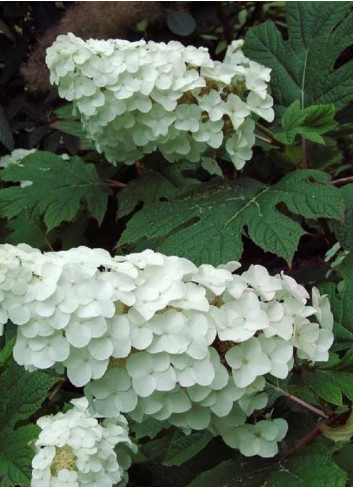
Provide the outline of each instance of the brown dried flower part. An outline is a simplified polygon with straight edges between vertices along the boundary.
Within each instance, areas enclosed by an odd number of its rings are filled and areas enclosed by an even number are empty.
[[[108,369],[115,368],[120,368],[125,369],[126,367],[126,362],[128,358],[115,358],[111,357],[109,361]]]
[[[218,308],[222,307],[224,304],[224,300],[223,302],[222,296],[215,296],[213,300],[211,301],[211,305],[213,305],[217,307]]]
[[[85,40],[90,38],[101,39],[117,38],[128,39],[131,30],[138,22],[145,20],[149,23],[154,23],[162,18],[163,12],[157,2],[140,1],[104,2],[78,2],[66,11],[58,24],[48,31],[38,42],[25,64],[21,67],[21,72],[25,79],[29,91],[42,93],[50,90],[49,73],[45,63],[46,50],[55,40],[58,35],[71,32],[77,36]]]
[[[197,103],[197,98],[190,92],[185,92],[178,100],[178,105],[184,104],[188,104],[188,105],[192,104]]]
[[[217,337],[213,343],[211,347],[215,348],[219,355],[221,363],[229,370],[229,366],[226,361],[225,356],[228,351],[233,347],[237,345],[237,343],[232,341],[222,341]]]

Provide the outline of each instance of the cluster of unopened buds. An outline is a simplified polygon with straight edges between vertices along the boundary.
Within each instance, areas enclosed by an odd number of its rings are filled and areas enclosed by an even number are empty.
[[[292,278],[282,273],[272,277],[262,265],[252,265],[247,271],[237,272],[241,264],[233,262],[216,267],[205,264],[198,267],[188,260],[151,251],[112,257],[106,250],[81,247],[67,251],[43,253],[26,245],[0,245],[0,321],[4,325],[9,321],[18,326],[13,358],[28,370],[54,368],[60,372],[66,370],[68,378],[77,387],[85,386],[85,394],[95,412],[106,418],[114,418],[125,412],[138,423],[149,417],[168,422],[187,431],[207,429],[222,436],[225,442],[247,456],[258,455],[271,458],[278,450],[277,444],[285,435],[287,428],[285,420],[264,418],[253,415],[267,406],[265,374],[284,380],[292,368],[295,357],[312,361],[328,360],[328,350],[333,341],[333,321],[328,299],[313,288],[310,305],[308,292]]]
[[[88,134],[94,141],[98,150],[113,164],[120,162],[132,164],[144,156],[158,150],[169,161],[185,160],[192,162],[200,162],[207,149],[211,155],[222,146],[237,169],[241,169],[252,156],[252,147],[255,142],[255,119],[261,117],[270,122],[274,117],[272,97],[267,92],[271,70],[247,58],[242,51],[243,41],[232,41],[222,62],[212,60],[206,48],[186,47],[176,41],[161,43],[140,41],[130,42],[123,40],[82,40],[71,33],[59,36],[47,52],[46,62],[50,72],[51,83],[58,85],[60,97],[74,103]]]

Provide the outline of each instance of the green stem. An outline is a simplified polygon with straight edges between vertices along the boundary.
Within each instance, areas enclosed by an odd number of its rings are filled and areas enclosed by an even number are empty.
[[[302,169],[306,169],[308,168],[307,151],[307,140],[304,138],[302,138],[302,160],[301,167]]]

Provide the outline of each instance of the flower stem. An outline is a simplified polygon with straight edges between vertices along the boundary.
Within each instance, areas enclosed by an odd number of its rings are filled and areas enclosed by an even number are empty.
[[[262,140],[267,143],[270,144],[274,145],[280,148],[280,149],[284,149],[285,148],[285,144],[277,140],[270,130],[268,129],[260,123],[258,122],[255,123],[257,127],[263,134],[267,136],[268,139],[265,140],[264,137]],[[262,137],[256,134],[255,136],[259,139]]]
[[[323,418],[328,419],[328,416],[321,410],[315,407],[301,399],[291,394],[280,387],[267,382],[271,387],[280,392],[290,399],[294,402],[298,404]]]
[[[118,188],[124,188],[128,185],[125,183],[109,179],[104,179],[104,181],[108,186]]]
[[[337,186],[348,183],[353,182],[353,176],[349,176],[349,177],[342,178],[331,181],[331,184]]]

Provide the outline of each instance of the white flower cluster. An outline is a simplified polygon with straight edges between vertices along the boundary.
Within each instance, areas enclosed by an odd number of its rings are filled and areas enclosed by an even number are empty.
[[[50,71],[50,82],[59,86],[59,93],[62,98],[74,102],[89,135],[95,141],[98,151],[103,152],[111,163],[122,162],[129,164],[158,149],[168,161],[185,160],[198,163],[206,149],[219,149],[224,142],[226,151],[237,169],[241,169],[252,156],[252,147],[255,141],[254,132],[254,114],[272,122],[274,117],[272,97],[267,93],[267,85],[270,80],[270,69],[248,59],[242,52],[243,41],[233,41],[229,47],[223,62],[213,61],[206,48],[186,47],[178,42],[161,43],[140,41],[130,42],[123,40],[83,40],[70,33],[59,36],[47,52],[46,62]]]
[[[32,462],[32,474],[31,487],[111,487],[118,483],[126,485],[127,477],[127,470],[130,465],[129,449],[135,449],[128,435],[128,428],[126,419],[121,415],[113,419],[105,420],[99,425],[97,418],[88,413],[88,401],[85,397],[71,401],[74,407],[65,413],[60,412],[55,415],[44,416],[38,419],[37,423],[41,429],[39,436],[35,443],[36,454]]]
[[[247,454],[242,441],[245,435],[258,440],[252,450],[263,457],[277,449],[277,442],[285,436],[284,422],[264,420],[255,425],[244,425],[249,415],[267,405],[264,375],[269,374],[280,379],[286,378],[293,364],[293,355],[313,361],[326,361],[333,338],[333,320],[327,297],[313,289],[312,305],[308,305],[309,296],[306,289],[284,273],[272,277],[263,266],[255,265],[242,273],[233,274],[240,266],[237,261],[216,267],[207,264],[197,267],[187,259],[163,255],[149,250],[124,257],[112,257],[106,250],[81,247],[67,251],[42,253],[25,245],[0,245],[0,320],[4,325],[8,319],[18,326],[14,355],[15,361],[29,369],[66,368],[69,379],[75,386],[86,386],[85,392],[98,414],[112,418],[122,411],[138,422],[150,416],[186,429],[209,429],[222,435],[226,442]]]

